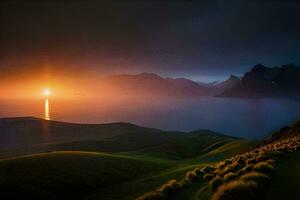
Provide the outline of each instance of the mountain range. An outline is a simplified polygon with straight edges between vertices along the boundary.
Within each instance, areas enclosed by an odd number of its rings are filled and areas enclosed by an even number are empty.
[[[131,95],[136,94],[145,95],[180,96],[188,97],[195,96],[213,96],[220,97],[243,98],[258,98],[269,97],[292,98],[300,98],[300,68],[293,64],[289,64],[278,67],[267,67],[261,64],[256,64],[250,71],[245,73],[241,78],[232,74],[226,81],[207,83],[198,82],[184,78],[176,78],[162,77],[153,73],[144,73],[133,75],[126,74],[109,76],[102,79],[102,84],[110,91],[120,94]]]
[[[205,83],[199,82],[197,83],[201,85],[206,88],[212,96],[220,94],[227,90],[231,89],[232,88],[241,81],[239,77],[234,75],[230,75],[229,78],[223,81],[216,81],[209,83]]]
[[[170,77],[165,78],[153,73],[140,73],[142,74],[130,75],[126,74],[109,76],[102,80],[111,90],[122,94],[131,94],[129,93],[142,94],[161,95],[168,96],[204,96],[209,95],[209,90],[206,88],[191,80],[183,78],[168,78]]]
[[[142,74],[131,75],[125,74],[109,76],[102,79],[101,83],[105,88],[109,88],[109,90],[119,94],[140,94],[149,95],[176,96],[213,96],[218,94],[233,87],[236,83],[240,81],[238,77],[231,75],[227,80],[219,82],[210,83],[206,83],[198,82],[185,78],[178,78],[162,77],[156,74],[152,73],[140,73]]]
[[[261,64],[256,64],[249,72],[245,73],[241,80],[231,88],[226,90],[217,96],[222,97],[239,97],[246,98],[253,97],[257,98],[264,97],[273,97],[296,98],[300,98],[300,68],[293,64],[284,65],[280,67],[267,67]]]

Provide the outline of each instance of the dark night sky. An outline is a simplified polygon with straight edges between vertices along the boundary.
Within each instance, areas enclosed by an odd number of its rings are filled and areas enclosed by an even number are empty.
[[[2,76],[6,76],[41,69],[46,65],[54,72],[63,69],[67,71],[89,71],[101,74],[122,73],[154,72],[167,76],[180,76],[207,81],[215,79],[222,79],[232,73],[239,75],[250,69],[255,64],[259,62],[270,66],[291,63],[300,64],[300,4],[295,1],[248,0],[242,1],[233,0],[213,1],[178,1],[164,0],[118,1],[106,1],[87,0],[63,1],[13,0],[0,2],[0,68]]]

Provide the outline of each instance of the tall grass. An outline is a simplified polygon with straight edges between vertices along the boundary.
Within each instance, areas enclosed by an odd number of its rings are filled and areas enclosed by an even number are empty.
[[[205,179],[203,180],[210,181],[214,178],[214,175],[210,173],[206,174],[205,174],[203,178]]]
[[[229,182],[234,180],[238,178],[237,174],[235,173],[229,172],[231,173],[226,174],[224,177],[224,182]]]
[[[155,191],[149,192],[140,197],[137,198],[137,200],[162,200],[171,198],[181,187],[181,185],[175,180],[170,180]]]
[[[255,164],[253,168],[253,170],[264,174],[271,175],[274,173],[274,167],[271,165],[265,162],[260,162],[256,164]]]
[[[242,181],[238,180],[240,181],[234,181],[223,185],[219,187],[212,197],[212,200],[252,200],[256,199],[256,194],[258,186],[257,185],[255,182],[250,181],[244,182],[246,181]]]
[[[246,181],[254,181],[257,185],[261,187],[265,187],[269,184],[270,180],[270,177],[264,174],[256,172],[251,172],[246,174],[245,174],[239,178],[241,179],[239,180]]]
[[[217,176],[211,180],[210,183],[212,187],[213,191],[217,189],[218,187],[224,183],[224,179],[222,177],[218,176]]]
[[[276,163],[285,157],[286,153],[298,150],[300,147],[300,120],[297,126],[297,132],[292,128],[287,129],[290,133],[286,136],[281,132],[276,137],[272,137],[271,141],[265,141],[262,145],[253,147],[247,152],[222,161],[216,164],[215,167],[211,166],[205,166],[203,169],[197,168],[192,171],[187,172],[185,176],[180,183],[174,180],[168,182],[155,191],[146,194],[139,199],[137,200],[160,200],[172,196],[177,190],[194,182],[198,179],[202,178],[210,184],[214,192],[212,196],[212,200],[247,200],[262,199],[264,191],[268,186],[275,169],[274,167]]]

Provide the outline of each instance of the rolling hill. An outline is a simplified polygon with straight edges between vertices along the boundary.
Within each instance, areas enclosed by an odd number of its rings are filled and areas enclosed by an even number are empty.
[[[162,156],[169,156],[175,159],[192,157],[198,155],[202,150],[215,143],[222,141],[225,143],[235,139],[231,137],[223,135],[207,130],[200,130],[188,133],[184,132],[164,131],[156,129],[140,127],[132,124],[124,123],[102,124],[76,124],[39,119],[26,117],[27,118],[6,118],[0,119],[0,127],[1,131],[0,136],[1,141],[0,146],[0,156],[5,157],[50,151],[64,151],[68,150],[73,151],[112,152],[142,151],[146,154],[156,154]]]
[[[13,157],[7,153],[5,158],[0,159],[0,193],[4,199],[13,198],[48,199],[97,200],[95,199],[110,200],[118,199],[127,200],[135,199],[150,191],[155,191],[171,179],[187,185],[173,196],[172,199],[208,200],[214,192],[209,181],[198,179],[190,184],[181,181],[191,179],[195,169],[208,170],[212,169],[211,173],[217,176],[219,166],[223,166],[222,170],[240,170],[231,167],[233,162],[240,162],[240,159],[245,159],[249,162],[260,162],[260,159],[265,159],[260,155],[275,148],[283,149],[285,148],[294,149],[294,139],[299,133],[299,122],[293,126],[285,128],[275,133],[267,140],[263,142],[254,142],[230,137],[207,130],[200,130],[186,133],[165,131],[140,127],[129,124],[120,123],[105,125],[91,125],[103,131],[103,127],[110,131],[113,135],[99,131],[99,136],[93,134],[80,137],[80,133],[84,134],[82,126],[88,130],[87,125],[65,123],[49,121],[48,123],[58,125],[64,130],[71,127],[79,128],[83,132],[77,132],[77,140],[66,141],[63,135],[64,140],[56,140],[50,143],[34,143],[34,145],[18,148],[20,156]],[[273,182],[267,195],[268,199],[287,195],[292,198],[298,197],[294,191],[298,184],[296,176],[290,173],[288,169],[298,170],[295,164],[300,160],[297,151],[276,164],[276,173],[273,178]],[[27,128],[24,133],[30,133],[30,127],[34,127],[34,130],[39,130],[35,124],[41,123],[42,120],[34,118],[1,119],[9,124],[18,124],[18,134],[13,135],[23,134],[22,130]],[[287,186],[291,180],[296,186],[291,187],[282,187],[278,193],[281,181],[285,181]],[[32,125],[22,128],[27,120]],[[259,161],[255,161],[250,157],[257,154],[254,158]],[[240,165],[245,165],[245,161],[241,161]],[[56,136],[60,133],[55,131]]]
[[[68,142],[82,140],[93,140],[116,136],[126,133],[137,133],[160,132],[160,131],[156,129],[140,127],[129,123],[122,123],[100,124],[76,124],[63,122],[53,121],[46,120],[32,117],[17,117],[15,118],[0,118],[0,148],[6,148],[23,147],[37,145],[45,143]]]
[[[228,158],[220,162],[212,163],[206,166],[201,166],[195,167],[187,172],[182,178],[178,178],[167,180],[162,184],[151,191],[144,194],[137,198],[137,200],[158,199],[176,199],[180,200],[184,199],[195,200],[237,200],[241,199],[245,200],[258,199],[299,199],[299,162],[300,134],[299,129],[300,123],[298,122],[293,125],[285,128],[273,134],[272,138],[266,140],[260,144],[253,146],[247,151]]]
[[[176,177],[180,178],[190,169],[208,162],[212,159],[216,161],[228,156],[232,156],[238,152],[243,152],[248,148],[250,143],[244,143],[240,140],[235,143],[228,143],[227,148],[216,147],[215,151],[211,154],[206,153],[189,159],[177,159],[157,157],[154,154],[150,155],[146,155],[140,152],[128,152],[112,153],[68,151],[51,152],[11,158],[0,160],[0,192],[3,198],[22,198],[26,197],[32,199],[104,199],[108,200],[119,199],[132,199],[151,189],[156,187],[168,179]],[[235,145],[237,143],[241,144],[238,146]]]
[[[202,163],[218,160],[241,151],[245,151],[251,143],[237,138],[230,137],[207,130],[199,130],[191,132],[173,132],[141,127],[132,124],[122,123],[92,125],[86,124],[76,124],[53,121],[46,121],[41,119],[25,117],[26,118],[9,118],[1,119],[1,133],[2,143],[5,147],[1,146],[0,175],[0,192],[4,198],[21,198],[26,197],[34,199],[132,199],[148,190],[157,186],[172,177],[179,177],[191,168]],[[49,129],[47,140],[43,140],[44,133],[42,128],[46,125]],[[8,142],[14,139],[18,141],[13,146]]]
[[[21,157],[14,159],[9,159],[0,161],[0,188],[1,198],[7,199],[22,198],[24,197],[32,199],[81,199],[88,194],[96,190],[118,184],[140,177],[144,176],[150,172],[155,172],[161,170],[168,165],[150,161],[136,159],[125,156],[111,154],[84,152],[54,152]]]

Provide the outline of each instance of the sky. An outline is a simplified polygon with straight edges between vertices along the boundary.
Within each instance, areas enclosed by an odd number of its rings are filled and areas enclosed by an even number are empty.
[[[127,1],[75,0],[5,0],[0,2],[0,82],[5,80],[40,79],[46,79],[50,77],[79,77],[100,76],[109,74],[150,72],[172,77],[184,77],[206,82],[223,79],[232,74],[241,75],[249,70],[255,64],[262,63],[268,66],[280,65],[290,63],[300,64],[300,24],[300,5],[297,1],[269,0],[205,0],[201,1],[181,0],[131,0]]]

